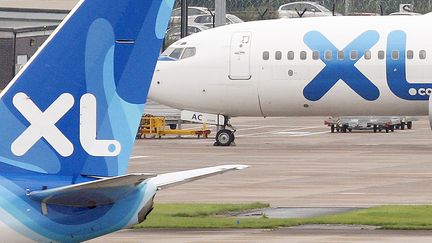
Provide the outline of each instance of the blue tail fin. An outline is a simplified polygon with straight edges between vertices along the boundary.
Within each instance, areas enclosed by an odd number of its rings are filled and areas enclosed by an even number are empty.
[[[82,0],[40,50],[2,93],[0,103],[0,173],[11,172],[33,172],[77,177],[82,174],[100,176],[114,176],[125,173],[142,112],[173,4],[175,0]]]

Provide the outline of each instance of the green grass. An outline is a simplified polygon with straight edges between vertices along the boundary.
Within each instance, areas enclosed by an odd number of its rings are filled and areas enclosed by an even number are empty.
[[[373,225],[380,226],[384,229],[432,229],[432,206],[428,205],[422,206],[383,206],[335,215],[314,218],[322,222],[333,224],[352,224]]]
[[[301,219],[270,219],[264,216],[259,218],[239,218],[228,216],[235,212],[244,211],[268,207],[268,204],[256,203],[252,204],[157,204],[154,210],[145,222],[134,227],[137,228],[263,228],[271,228],[286,227],[310,224],[338,224],[361,225],[368,225],[379,226],[383,229],[420,230],[432,230],[432,206],[427,205],[423,206],[384,206],[327,216]]]

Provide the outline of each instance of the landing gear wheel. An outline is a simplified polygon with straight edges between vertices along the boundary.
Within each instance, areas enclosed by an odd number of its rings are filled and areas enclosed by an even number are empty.
[[[343,125],[341,130],[343,134],[344,133],[347,133],[348,129],[348,125]]]
[[[220,146],[230,146],[232,142],[233,142],[235,138],[233,132],[229,131],[231,130],[224,129],[222,130],[220,130],[216,135],[216,141],[215,145]]]
[[[234,144],[235,140],[235,135],[232,131],[231,133],[231,143]]]
[[[408,122],[407,124],[407,128],[410,129],[412,129],[413,125],[413,123],[412,122]]]

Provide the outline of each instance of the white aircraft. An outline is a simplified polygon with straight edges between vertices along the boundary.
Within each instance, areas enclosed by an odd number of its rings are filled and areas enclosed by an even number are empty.
[[[233,131],[228,130],[230,117],[245,116],[258,117],[301,116],[400,115],[428,115],[428,100],[432,89],[432,36],[427,30],[432,16],[428,14],[423,16],[403,17],[399,16],[375,17],[345,17],[285,19],[251,22],[226,26],[206,31],[183,39],[170,46],[159,59],[148,98],[179,109],[224,115],[226,119],[223,128],[216,136],[216,145],[230,145],[234,138]]]
[[[228,165],[157,175],[145,173],[125,174],[152,77],[172,8],[175,0],[83,0],[77,6],[25,67],[0,95],[0,233],[2,242],[82,242],[142,222],[153,209],[153,201],[157,190],[209,176],[248,167],[243,165]]]

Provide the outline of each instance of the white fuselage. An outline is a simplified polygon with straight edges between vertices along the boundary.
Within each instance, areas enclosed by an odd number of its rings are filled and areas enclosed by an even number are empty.
[[[221,27],[190,36],[173,44],[165,54],[169,56],[171,52],[177,48],[195,48],[197,53],[188,58],[174,60],[169,58],[161,58],[157,65],[149,97],[158,102],[180,109],[235,116],[265,116],[374,115],[426,115],[428,111],[428,98],[432,88],[432,36],[427,30],[432,16],[426,15],[415,17],[336,17],[274,20],[252,22]]]

